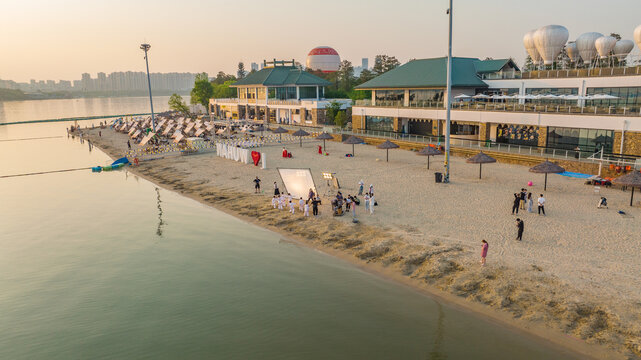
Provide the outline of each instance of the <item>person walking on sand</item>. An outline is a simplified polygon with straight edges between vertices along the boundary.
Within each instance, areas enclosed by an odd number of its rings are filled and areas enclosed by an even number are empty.
[[[302,197],[300,197],[299,202],[299,211],[301,211],[301,213],[304,209],[305,202]]]
[[[542,212],[545,217],[545,212],[544,205],[546,200],[543,196],[543,194],[540,194],[540,196],[538,199],[538,213],[540,216],[541,212]]]
[[[291,214],[294,214],[295,212],[295,205],[290,199],[289,202],[289,206]]]
[[[373,215],[374,211],[374,207],[376,203],[375,198],[373,194],[371,194],[370,199],[370,205],[369,207],[370,211],[370,215]]]
[[[530,191],[527,196],[527,204],[528,206],[527,210],[530,214],[531,213],[534,211],[532,210],[533,204],[532,194]]]
[[[481,266],[485,266],[486,262],[486,258],[489,246],[489,245],[486,240],[483,239],[482,241],[481,258],[481,262],[480,260]]]
[[[359,186],[359,188],[358,195],[361,196],[363,195],[364,183],[365,182],[361,179],[358,184]]]
[[[370,184],[369,189],[370,198],[371,196],[372,198],[374,194],[373,189],[373,184]]]
[[[280,196],[280,192],[278,187],[277,182],[274,182],[274,195],[276,196]]]
[[[364,197],[365,205],[365,212],[367,212],[369,211],[370,203],[370,197],[368,193],[366,193]]]
[[[522,237],[524,229],[524,222],[519,218],[516,219],[517,232],[517,236],[516,240],[521,241],[522,241]]]
[[[253,181],[255,184],[255,193],[260,193],[260,183],[261,181],[257,175],[256,177]]]
[[[283,210],[285,204],[285,200],[283,195],[279,196],[281,197],[277,197],[278,201],[278,208],[279,210]]]
[[[514,193],[513,205],[512,210],[512,215],[516,214],[514,213],[518,214],[519,206],[520,202],[520,198],[518,194],[516,193]]]
[[[127,140],[128,151],[129,150],[131,150],[131,144],[129,140]]]
[[[272,199],[272,205],[274,209],[276,209],[278,205],[279,201],[278,197],[275,194]]]
[[[309,217],[309,203],[307,202],[305,202],[304,207],[304,217]]]
[[[521,210],[525,210],[526,198],[527,193],[526,193],[525,189],[522,188],[520,194],[519,192],[520,200],[520,208]]]
[[[318,216],[318,205],[321,204],[321,201],[319,197],[315,197],[313,201],[312,200],[313,214],[314,216]]]

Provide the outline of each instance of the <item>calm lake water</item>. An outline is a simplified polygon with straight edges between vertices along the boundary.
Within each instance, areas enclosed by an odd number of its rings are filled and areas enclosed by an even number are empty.
[[[564,359],[570,355],[539,341],[435,301],[404,286],[387,281],[320,252],[289,242],[280,236],[158,187],[123,170],[96,174],[85,170],[23,177],[0,178],[0,249],[0,359],[501,359]],[[67,123],[0,126],[0,176],[4,175],[109,164],[111,160],[103,153],[66,136]],[[25,138],[53,137],[48,139],[6,141]],[[41,113],[32,109],[24,116]]]

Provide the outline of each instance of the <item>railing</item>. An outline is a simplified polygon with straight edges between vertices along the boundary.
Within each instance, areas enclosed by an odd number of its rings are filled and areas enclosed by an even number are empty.
[[[268,102],[269,105],[299,105],[301,104],[301,100],[291,99],[287,100],[269,99]]]
[[[583,69],[540,70],[526,71],[518,72],[520,71],[503,71],[496,73],[484,74],[480,75],[483,80],[519,79],[535,79],[558,78],[602,77],[621,76],[641,75],[641,65],[634,66],[610,67],[601,68]]]
[[[582,162],[599,163],[602,159],[596,157],[596,153],[589,151],[579,151],[563,149],[558,149],[533,146],[499,143],[487,140],[485,141],[450,137],[450,143],[452,147],[484,150],[488,150],[505,153],[526,155],[563,160],[572,160]],[[444,144],[444,137],[431,136],[399,133],[394,132],[358,129],[350,131],[340,131],[341,134],[372,137],[404,141],[437,146]],[[605,154],[603,157],[603,163],[612,163],[622,165],[629,165],[637,168],[641,168],[641,162],[637,161],[640,157],[630,156],[621,156],[613,154]]]
[[[451,105],[453,110],[486,111],[530,112],[535,113],[551,113],[581,115],[581,114],[590,115],[631,116],[641,116],[641,106],[619,107],[621,106],[582,106],[562,104],[535,104],[531,103],[521,104],[514,102],[509,103],[503,102],[483,102],[465,101],[463,102],[453,102]],[[410,108],[435,109],[444,109],[443,102],[418,101],[410,102]],[[371,107],[371,101],[358,100],[355,106]],[[381,106],[377,100],[376,107],[387,107],[382,105]],[[401,108],[407,108],[401,104],[394,107]],[[389,108],[392,104],[386,104]]]

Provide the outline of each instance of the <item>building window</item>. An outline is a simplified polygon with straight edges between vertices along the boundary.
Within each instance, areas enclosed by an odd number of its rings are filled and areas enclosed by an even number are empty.
[[[396,106],[398,107],[403,105],[404,94],[404,90],[376,90],[375,93],[376,102],[376,106]]]
[[[394,131],[394,119],[390,117],[366,116],[365,126],[366,130],[387,131],[391,132]]]
[[[259,87],[261,88],[257,88],[257,99],[263,99],[264,101],[266,94],[266,89],[263,87]]]
[[[301,99],[316,99],[317,95],[316,94],[316,87],[310,86],[303,86],[299,88],[300,96]]]
[[[502,143],[518,145],[534,146],[538,146],[538,134],[539,128],[534,126],[516,125],[510,125],[505,124],[497,126],[496,140],[498,143]]]
[[[526,88],[526,95],[554,95],[558,96],[563,95],[578,95],[578,88]],[[558,99],[539,99],[535,100],[524,100],[527,102],[535,102],[538,104],[565,104],[568,100]]]
[[[614,135],[614,131],[610,130],[590,129],[567,128],[555,127],[549,127],[547,137],[547,147],[572,150],[579,148],[583,151],[598,152],[603,148],[605,153],[612,153]]]
[[[477,125],[460,124],[454,121],[451,125],[450,134],[453,135],[478,135],[479,133],[479,126]]]
[[[409,102],[411,107],[443,107],[444,89],[427,89],[423,90],[409,90]]]
[[[634,110],[638,110],[641,105],[641,87],[608,87],[606,88],[588,88],[586,92],[587,96],[594,95],[608,95],[616,97],[618,99],[592,100],[587,100],[586,105],[591,106],[610,107],[608,106],[625,107]]]
[[[276,97],[276,88],[271,87],[269,88],[268,89],[268,98],[271,99],[275,99]]]

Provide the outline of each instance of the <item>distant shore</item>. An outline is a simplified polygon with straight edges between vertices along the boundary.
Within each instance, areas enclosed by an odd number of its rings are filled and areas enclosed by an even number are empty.
[[[263,170],[210,155],[179,156],[146,162],[130,170],[157,184],[340,257],[458,305],[522,329],[591,358],[641,358],[641,329],[636,320],[641,314],[633,298],[637,296],[635,283],[623,283],[614,279],[599,279],[604,288],[594,288],[589,280],[572,279],[572,274],[594,266],[568,263],[555,263],[570,252],[582,250],[558,242],[547,245],[527,234],[522,244],[512,243],[513,218],[497,213],[491,201],[496,202],[495,191],[517,191],[522,179],[499,180],[504,170],[509,174],[520,167],[498,163],[493,170],[486,170],[487,178],[482,182],[476,179],[478,169],[466,168],[461,159],[451,159],[460,181],[450,187],[427,182],[422,177],[433,178],[410,152],[398,150],[390,153],[391,164],[375,160],[384,153],[372,148],[359,146],[353,159],[341,157],[339,153],[350,152],[352,147],[329,141],[328,147],[332,155],[327,157],[314,156],[316,143],[303,145],[289,144],[288,148],[294,153],[294,159],[279,159],[280,146],[275,145],[263,148],[268,157],[269,170]],[[356,182],[362,177],[373,183],[380,203],[373,215],[365,214],[361,205],[358,213],[361,223],[354,225],[345,217],[333,218],[325,200],[320,217],[304,219],[299,213],[292,215],[272,209],[269,201],[272,181],[278,181],[275,167],[311,167],[314,172],[336,169],[345,187],[342,192],[356,194]],[[104,128],[100,138],[97,129],[82,130],[93,143],[115,159],[126,152],[127,136]],[[544,221],[559,222],[551,216],[547,219],[524,213],[530,235],[548,226],[560,242],[565,234]],[[566,191],[580,191],[576,181],[554,177],[559,192],[552,192],[558,207],[565,203]],[[478,265],[478,232],[484,232],[491,245],[487,268]],[[255,175],[263,179],[264,194],[254,196],[251,181]],[[569,199],[581,208],[592,199]],[[504,218],[508,220],[504,229],[492,223]],[[610,203],[627,197],[612,193]],[[477,207],[495,215],[479,215]],[[592,241],[584,236],[577,238],[588,243]],[[588,252],[583,255],[588,261],[593,255]],[[447,203],[436,199],[443,196],[448,199]],[[619,272],[620,268],[610,268],[609,272]],[[509,233],[508,238],[497,234]],[[589,244],[585,250],[594,250]],[[569,228],[578,226],[570,222]]]
[[[125,91],[115,92],[83,92],[63,91],[49,92],[25,93],[19,90],[7,89],[0,89],[0,102],[7,101],[43,100],[62,99],[91,98],[127,97],[131,97],[148,96],[148,92],[145,90]],[[175,93],[182,95],[188,95],[189,91],[155,90],[153,92],[153,96],[169,96]]]

